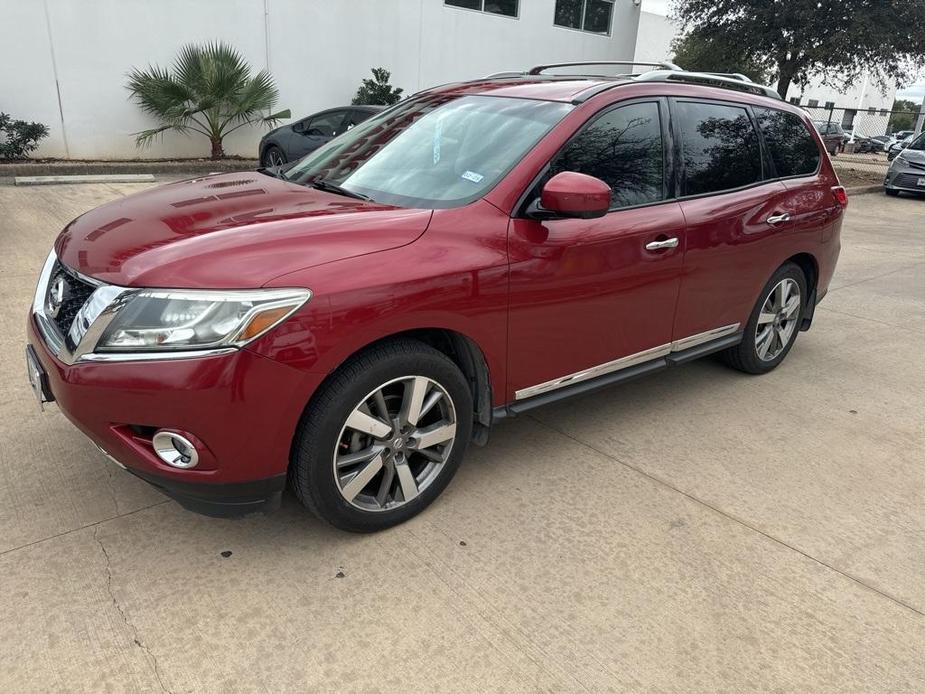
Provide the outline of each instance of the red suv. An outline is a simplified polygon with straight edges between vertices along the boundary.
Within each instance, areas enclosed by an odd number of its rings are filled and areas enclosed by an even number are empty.
[[[540,67],[526,73],[440,87],[413,96],[336,138],[286,170],[214,175],[161,186],[88,211],[64,228],[43,268],[29,319],[28,371],[40,400],[55,402],[112,459],[191,509],[220,516],[276,507],[287,482],[305,505],[338,528],[371,532],[418,514],[447,486],[471,441],[483,445],[494,422],[535,407],[720,351],[733,368],[759,375],[777,367],[809,324],[834,272],[846,198],[810,119],[765,88],[731,78],[664,69],[620,77],[554,76]]]

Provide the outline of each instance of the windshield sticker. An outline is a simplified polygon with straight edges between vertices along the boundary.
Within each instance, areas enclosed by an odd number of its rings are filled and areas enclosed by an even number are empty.
[[[467,170],[461,177],[466,180],[476,183],[480,183],[484,179],[483,175]]]

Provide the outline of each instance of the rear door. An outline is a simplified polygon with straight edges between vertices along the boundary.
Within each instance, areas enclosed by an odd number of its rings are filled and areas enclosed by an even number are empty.
[[[784,223],[786,187],[778,180],[771,180],[773,175],[765,161],[753,114],[750,108],[739,104],[721,101],[673,99],[671,105],[680,165],[681,207],[686,223],[686,245],[683,276],[673,337],[675,341],[719,336],[743,330],[756,299],[756,294],[771,275],[773,239]]]

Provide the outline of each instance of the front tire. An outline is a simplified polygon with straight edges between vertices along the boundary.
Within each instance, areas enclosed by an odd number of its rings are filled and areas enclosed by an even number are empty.
[[[261,159],[261,165],[265,168],[276,166],[280,166],[287,163],[287,158],[284,152],[280,148],[275,145],[271,145],[266,148]]]
[[[802,320],[808,295],[806,278],[801,268],[795,264],[788,262],[778,269],[765,286],[746,326],[742,341],[737,345],[721,353],[728,366],[750,374],[765,374],[776,368],[786,357],[795,342]]]
[[[315,515],[341,529],[356,532],[371,532],[394,526],[421,512],[443,491],[457,470],[471,436],[473,407],[471,391],[460,369],[444,354],[419,341],[402,338],[371,348],[351,358],[331,376],[309,405],[296,434],[290,465],[290,482],[297,496]]]
[[[900,192],[900,191],[893,189],[885,188],[884,190],[886,195],[892,197],[898,197]]]

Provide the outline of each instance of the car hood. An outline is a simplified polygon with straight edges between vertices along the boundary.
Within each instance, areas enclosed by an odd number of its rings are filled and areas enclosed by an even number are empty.
[[[126,286],[197,288],[254,288],[284,274],[341,259],[390,249],[412,242],[426,230],[432,215],[432,210],[411,210],[354,199],[316,190],[253,172],[216,175],[168,184],[114,201],[81,215],[67,226],[54,245],[60,261],[69,267],[104,282]]]
[[[925,151],[917,150],[911,150],[907,148],[895,159],[900,165],[911,162],[920,165],[925,163]]]

